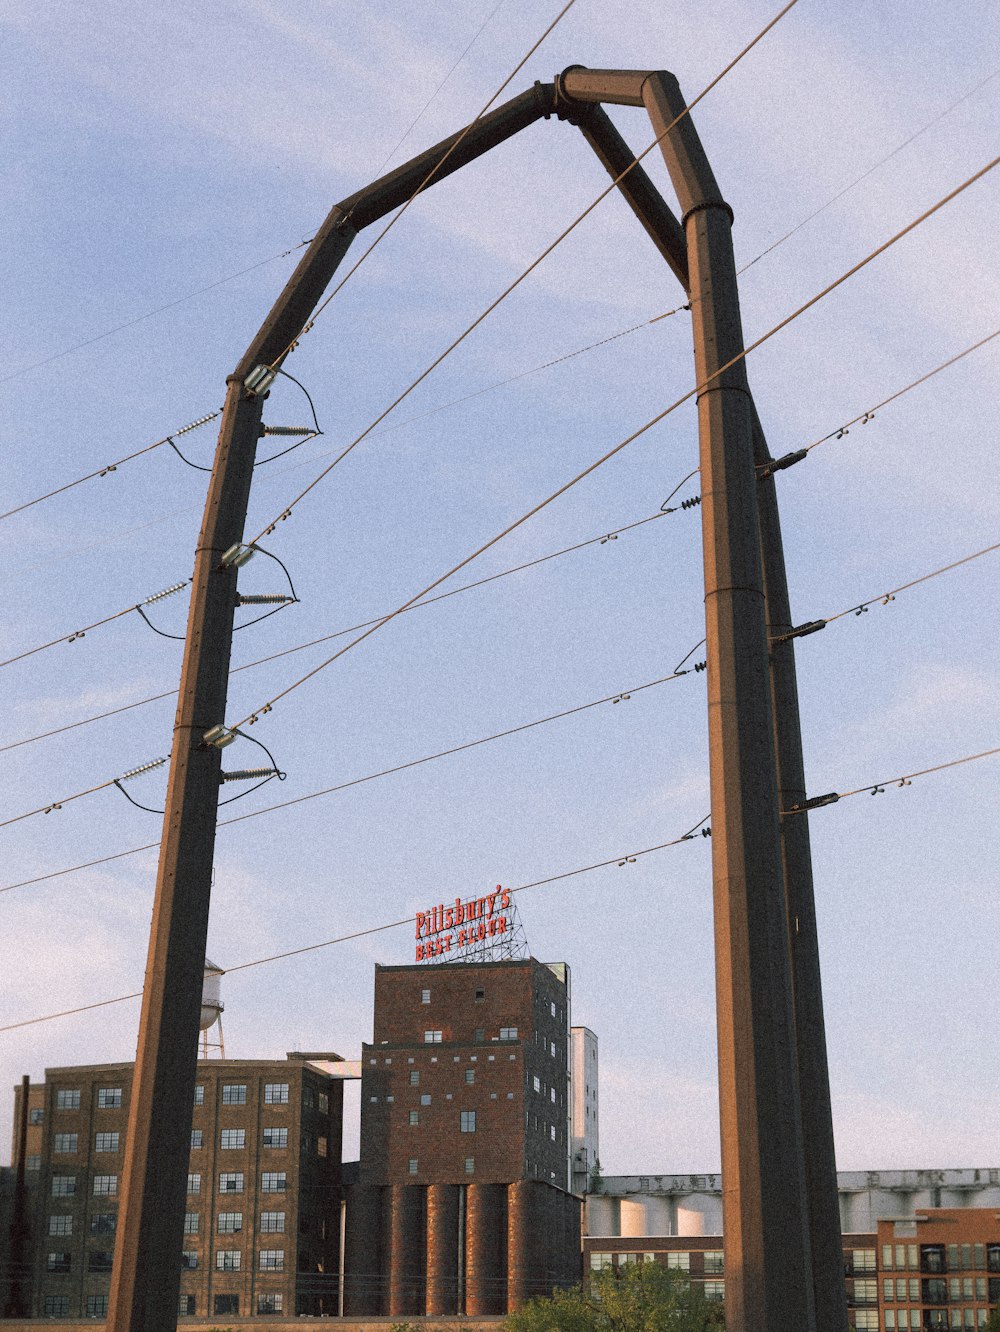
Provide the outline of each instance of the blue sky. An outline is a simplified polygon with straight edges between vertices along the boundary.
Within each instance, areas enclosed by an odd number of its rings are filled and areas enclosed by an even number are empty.
[[[10,508],[220,407],[225,381],[295,263],[279,256],[313,233],[331,205],[372,178],[495,6],[327,3],[46,7],[5,5],[0,108],[5,134],[1,439]],[[680,290],[623,203],[608,198],[462,347],[276,531],[271,547],[289,565],[302,603],[237,636],[237,664],[358,622],[399,603],[692,386],[690,331],[683,313],[430,416],[432,410],[676,307]],[[671,839],[708,811],[704,678],[693,676],[434,764],[219,831],[209,953],[222,967],[408,915],[429,901],[532,881]],[[811,817],[839,1165],[843,1168],[995,1166],[997,759],[846,800]],[[947,109],[991,75],[991,7],[801,3],[697,108],[696,122],[735,218],[737,262],[744,265],[937,116],[927,131],[748,270],[740,281],[745,335],[753,340],[994,156],[1000,78]],[[289,775],[232,808],[242,813],[663,677],[703,635],[699,513],[693,509],[403,618],[290,697],[257,730]],[[571,126],[545,121],[420,198],[337,298],[287,364],[313,395],[325,435],[257,474],[247,530],[255,533],[418,374],[607,183]],[[601,1038],[602,1160],[609,1173],[713,1170],[718,1164],[709,846],[703,840],[523,894],[518,901],[533,953],[572,964],[574,1015]],[[1000,539],[994,428],[998,342],[990,344],[778,478],[795,618],[827,617]],[[863,786],[998,745],[996,554],[806,638],[797,651],[809,787],[815,793]],[[987,177],[750,358],[747,368],[775,455],[821,437],[996,327],[995,175]],[[1,523],[4,659],[126,606],[190,574],[205,481],[164,449]],[[141,985],[156,860],[148,852],[0,895],[5,1023],[129,992]],[[223,979],[227,1054],[250,1058],[323,1047],[351,1056],[370,1035],[373,963],[410,960],[405,929]],[[570,65],[671,68],[691,98],[773,15],[765,4],[620,3],[579,0],[509,89],[511,94]],[[131,616],[5,669],[4,745],[174,686],[181,648]],[[694,408],[689,403],[484,558],[467,576],[498,571],[649,515],[698,460]],[[0,754],[5,806],[13,814],[82,790],[169,750],[170,699]],[[111,790],[5,829],[2,886],[157,840],[159,823]],[[401,162],[474,116],[559,8],[505,0],[388,164]],[[132,1057],[137,1003],[0,1035],[1,1086],[54,1065]],[[236,720],[328,654],[318,648],[234,676],[228,719]],[[273,392],[267,420],[296,424],[309,418],[294,385]],[[653,136],[639,111],[612,110],[636,149]],[[240,575],[244,590],[280,590],[260,559]],[[155,610],[161,629],[183,633],[183,596]],[[211,460],[212,426],[185,438],[193,461]],[[176,306],[62,356],[62,351],[177,299]],[[155,806],[165,783],[155,775],[129,789]]]

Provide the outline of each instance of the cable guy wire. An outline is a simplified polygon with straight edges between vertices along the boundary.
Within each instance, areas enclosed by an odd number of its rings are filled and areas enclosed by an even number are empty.
[[[560,882],[602,869],[634,862],[639,858],[688,842],[697,840],[697,834],[707,822],[707,818],[701,820],[687,832],[673,839],[523,884],[508,890],[513,894]],[[413,915],[399,920],[382,924],[238,964],[226,970],[227,975],[324,949],[386,931],[412,925]],[[0,1033],[6,1032],[141,998],[141,991],[0,1026]]]
[[[525,513],[422,589],[377,624],[367,629],[337,652],[286,687],[239,722],[239,727],[253,723],[271,710],[275,704],[383,627],[506,537],[611,459],[690,399],[705,391],[713,381],[818,303],[997,166],[1000,157],[996,157],[812,297],[725,363],[703,382],[699,383]]]
[[[662,140],[763,38],[799,0],[788,0],[787,4],[665,128],[604,190],[588,205],[484,311],[455,339],[356,437],[255,537],[254,541],[273,532],[278,522],[285,521],[300,502],[327,476],[475,330],[557,247],[620,183],[630,171],[658,146]],[[307,328],[311,328],[320,313],[339,290],[339,285],[317,309]],[[344,278],[345,283],[351,275],[352,268]]]
[[[697,667],[683,668],[683,662],[670,675],[579,705],[469,741],[356,778],[235,817],[219,821],[218,826],[223,827],[284,809],[377,780],[517,734],[609,704],[615,705],[630,697],[687,675],[699,673]],[[25,881],[0,888],[2,893],[143,852],[157,847],[160,843],[154,842]]]

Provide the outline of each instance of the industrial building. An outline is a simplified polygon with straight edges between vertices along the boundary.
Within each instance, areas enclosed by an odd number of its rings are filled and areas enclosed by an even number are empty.
[[[347,1309],[349,1313],[395,1316],[504,1313],[532,1296],[580,1281],[581,1200],[570,1192],[570,992],[568,967],[527,960],[468,962],[376,968],[374,1040],[362,1050],[362,1121],[360,1182],[347,1191]]]
[[[323,1275],[339,1269],[343,1082],[319,1066],[339,1062],[339,1056],[290,1054],[285,1062],[213,1059],[199,1061],[193,1111],[179,1314],[203,1317],[338,1312],[335,1289],[331,1306]],[[26,1119],[22,1120],[23,1087],[16,1091],[14,1168],[20,1165],[20,1131],[24,1124],[25,1231],[12,1237],[10,1270],[19,1287],[18,1295],[33,1317],[104,1318],[107,1308],[133,1067],[131,1063],[48,1069],[44,1083],[29,1086]]]

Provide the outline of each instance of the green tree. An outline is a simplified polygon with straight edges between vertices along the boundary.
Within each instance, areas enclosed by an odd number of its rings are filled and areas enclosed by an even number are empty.
[[[725,1327],[721,1303],[706,1300],[702,1292],[680,1272],[669,1270],[655,1262],[626,1264],[617,1270],[607,1269],[593,1275],[588,1289],[577,1288],[567,1291],[556,1291],[551,1298],[533,1300],[520,1310],[508,1316],[504,1325],[508,1332],[673,1332],[720,1332]]]

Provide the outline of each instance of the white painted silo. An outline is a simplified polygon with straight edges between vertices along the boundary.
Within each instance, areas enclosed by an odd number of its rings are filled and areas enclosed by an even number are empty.
[[[677,1223],[677,1234],[681,1236],[716,1235],[722,1234],[722,1210],[721,1195],[697,1192],[678,1197],[676,1211]]]
[[[602,1237],[613,1236],[616,1232],[616,1200],[611,1197],[600,1194],[591,1194],[586,1196],[585,1205],[585,1231],[586,1235]]]

